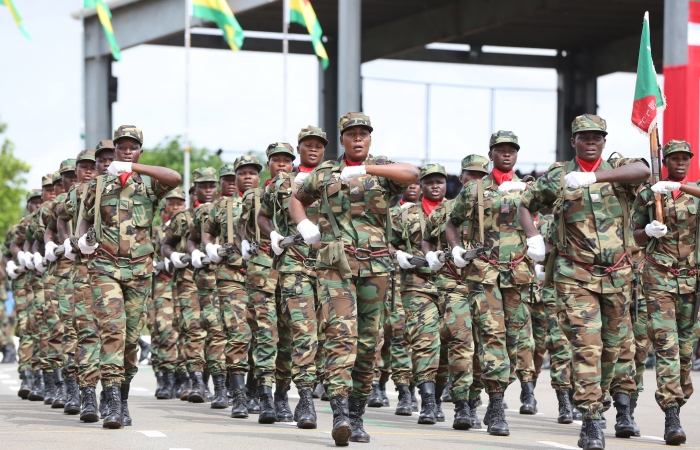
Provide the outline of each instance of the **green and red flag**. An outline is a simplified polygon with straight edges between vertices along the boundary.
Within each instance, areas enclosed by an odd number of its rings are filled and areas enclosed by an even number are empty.
[[[3,5],[7,7],[9,11],[21,32],[28,40],[33,40],[29,34],[25,28],[21,17],[19,13],[12,0],[0,0],[0,5]]]
[[[106,36],[113,58],[117,61],[121,59],[120,47],[117,43],[111,21],[112,16],[111,11],[107,5],[105,0],[84,0],[84,8],[93,8],[95,9]]]
[[[290,8],[290,22],[297,23],[307,28],[308,32],[312,39],[312,43],[316,54],[321,60],[323,69],[327,68],[329,64],[329,59],[322,41],[323,32],[314,10],[309,0],[290,0],[289,6]]]
[[[638,62],[637,74],[632,115],[632,123],[634,127],[645,134],[649,134],[656,125],[659,113],[665,109],[666,105],[666,100],[658,81],[652,58],[650,40],[649,15],[646,11],[644,18]]]
[[[244,34],[242,28],[236,19],[226,0],[192,0],[193,9],[192,13],[193,17],[215,22],[223,32],[224,38],[231,49],[235,51],[240,50],[243,44],[244,38]]]

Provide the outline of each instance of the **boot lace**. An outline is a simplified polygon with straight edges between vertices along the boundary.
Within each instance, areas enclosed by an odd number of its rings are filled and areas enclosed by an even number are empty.
[[[588,427],[587,434],[588,439],[591,440],[600,440],[601,438],[602,430],[598,421],[596,420],[592,420]]]
[[[680,420],[678,412],[678,410],[670,409],[669,409],[666,414],[666,427],[671,428],[679,428],[681,427]]]

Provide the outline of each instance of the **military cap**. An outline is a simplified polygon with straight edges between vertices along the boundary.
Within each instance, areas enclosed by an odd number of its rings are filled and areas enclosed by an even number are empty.
[[[101,140],[97,145],[95,148],[95,155],[101,151],[107,149],[114,150],[114,144],[112,140]]]
[[[137,140],[141,144],[143,144],[143,135],[141,130],[132,125],[121,125],[114,133],[113,140],[111,141],[115,142],[119,139],[127,137]]]
[[[212,167],[204,167],[199,169],[198,175],[193,177],[193,183],[208,182],[217,182],[217,171]]]
[[[42,191],[38,189],[33,189],[29,191],[28,190],[26,197],[26,201],[28,202],[33,199],[36,198],[41,198],[42,196]]]
[[[361,112],[350,112],[340,117],[338,124],[338,127],[341,133],[346,129],[353,126],[363,126],[369,129],[371,133],[373,130],[369,116],[368,116]]]
[[[276,142],[268,145],[266,151],[266,155],[268,159],[275,154],[281,153],[285,153],[291,156],[292,160],[295,160],[296,158],[293,147],[290,144],[281,142]]]
[[[479,155],[473,154],[469,155],[462,159],[461,164],[461,171],[478,171],[487,174],[489,173],[488,167],[489,161],[486,157]]]
[[[49,186],[51,186],[53,183],[53,174],[51,173],[49,174],[47,174],[42,177],[42,187]]]
[[[234,171],[237,171],[241,167],[247,165],[252,165],[257,168],[259,172],[262,171],[263,167],[259,162],[255,156],[249,155],[244,155],[237,158],[234,162]]]
[[[184,200],[186,200],[185,194],[182,188],[178,187],[168,193],[165,197],[165,199],[174,198]]]
[[[95,156],[96,152],[92,150],[88,149],[85,149],[80,152],[75,160],[76,164],[81,161],[90,161],[95,162],[96,160]]]
[[[489,144],[489,148],[502,143],[508,143],[513,144],[518,151],[520,148],[517,137],[512,131],[500,130],[491,135]]]
[[[65,172],[71,171],[75,171],[76,169],[76,165],[77,161],[73,158],[69,158],[61,162],[59,170],[60,175],[61,174]]]
[[[309,125],[305,128],[302,129],[298,135],[298,144],[304,139],[308,137],[313,136],[319,138],[324,144],[325,147],[329,143],[325,132],[320,128]]]
[[[235,165],[232,163],[227,163],[225,164],[219,168],[218,173],[219,177],[222,177],[228,175],[234,175],[235,177]]]
[[[690,154],[691,158],[694,154],[691,150],[690,144],[688,142],[681,140],[669,140],[663,147],[663,156],[664,158],[672,153],[683,152]]]
[[[575,118],[572,123],[572,135],[578,132],[587,131],[596,131],[601,132],[605,135],[608,134],[606,130],[607,128],[606,121],[599,116],[590,114],[584,114]]]
[[[193,194],[195,186],[194,185],[194,180],[201,176],[201,168],[197,168],[192,171],[192,175],[191,179],[193,180],[188,190],[188,194]]]
[[[440,174],[447,177],[446,171],[444,167],[440,164],[436,163],[430,163],[421,168],[420,173],[420,180],[429,175],[436,174]]]
[[[62,179],[60,171],[57,171],[53,173],[52,184],[57,184],[55,183],[61,182]]]

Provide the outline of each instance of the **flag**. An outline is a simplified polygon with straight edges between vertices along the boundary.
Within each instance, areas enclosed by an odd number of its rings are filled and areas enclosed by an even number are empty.
[[[192,16],[198,18],[215,22],[224,34],[224,38],[232,50],[237,51],[243,46],[244,36],[243,30],[235,17],[226,0],[192,0],[193,6]]]
[[[329,59],[322,41],[323,32],[313,8],[309,0],[290,0],[289,6],[290,8],[290,22],[297,23],[306,27],[311,37],[315,53],[321,60],[323,69],[327,69],[329,63]]]
[[[120,49],[117,43],[112,26],[111,21],[112,14],[106,3],[106,0],[84,0],[84,8],[95,8],[100,22],[104,30],[112,55],[115,60],[120,60],[121,56]]]
[[[7,7],[14,20],[19,28],[21,32],[28,40],[33,40],[29,34],[22,23],[22,19],[12,0],[0,0],[0,5],[3,5]]]
[[[666,106],[666,99],[659,85],[656,72],[653,63],[650,44],[649,15],[647,11],[645,14],[641,38],[632,116],[632,125],[645,134],[649,134],[656,124],[659,112],[664,110]]]

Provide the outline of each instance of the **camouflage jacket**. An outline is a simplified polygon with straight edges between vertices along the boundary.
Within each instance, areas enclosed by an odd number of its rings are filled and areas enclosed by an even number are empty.
[[[644,265],[642,278],[645,289],[662,290],[672,290],[680,294],[692,294],[695,290],[696,276],[689,276],[677,277],[663,267],[682,269],[694,269],[698,263],[695,259],[697,217],[700,200],[686,193],[681,192],[675,200],[671,194],[662,194],[664,223],[667,227],[668,231],[666,235],[657,239],[653,237],[647,257],[654,260],[656,264],[646,260]],[[643,227],[653,220],[655,198],[649,183],[645,183],[644,187],[640,190],[633,204],[632,222]]]
[[[339,176],[346,166],[344,153],[336,159],[325,161],[306,177],[296,196],[305,205],[310,205],[316,201],[321,201],[319,220],[318,224],[321,231],[323,244],[327,244],[336,240],[328,215],[328,208],[336,219],[343,244],[350,249],[366,249],[359,256],[389,248],[386,237],[387,225],[387,205],[391,198],[403,192],[404,186],[386,178],[368,175],[352,180],[347,184],[341,182]],[[347,254],[349,266],[354,276],[388,275],[394,268],[391,256],[374,257],[366,260],[359,260],[351,254]],[[390,160],[383,156],[375,157],[368,155],[364,165],[380,165],[393,164]],[[328,197],[328,206],[323,200],[325,191]],[[317,261],[317,268],[329,267]]]
[[[578,286],[597,293],[612,293],[621,292],[631,285],[631,268],[616,270],[609,275],[600,277],[595,276],[582,265],[571,260],[586,264],[610,267],[615,265],[625,256],[627,248],[624,241],[623,224],[623,208],[617,195],[623,196],[630,208],[639,184],[596,183],[579,189],[564,188],[563,198],[558,198],[562,174],[565,168],[567,172],[581,171],[576,160],[563,163],[556,163],[542,176],[538,179],[534,187],[523,193],[521,201],[530,212],[534,213],[548,208],[553,210],[554,220],[552,226],[552,235],[557,236],[560,220],[565,220],[565,237],[563,245],[555,238],[560,253],[555,261],[554,281]],[[609,161],[603,161],[597,171],[608,170],[644,160],[636,159],[619,158]],[[560,255],[562,251],[569,255],[570,259]]]
[[[425,226],[427,219],[427,215],[423,209],[422,204],[419,202],[410,205],[405,203],[394,217],[392,215],[392,221],[393,227],[391,244],[397,249],[413,255],[423,257],[424,255],[421,248]],[[400,268],[401,280],[401,292],[408,291],[418,291],[431,294],[437,294],[432,278],[432,273],[429,267],[416,267],[415,269],[405,270]]]
[[[487,261],[482,258],[475,258],[464,270],[465,280],[487,284],[499,283],[502,288],[526,285],[535,282],[531,267],[531,260],[526,255],[526,238],[517,216],[517,209],[521,200],[521,192],[511,192],[505,195],[498,191],[498,186],[492,174],[488,174],[481,180],[483,184],[484,220],[483,228],[485,242],[481,243],[477,193],[477,180],[473,180],[466,184],[456,199],[449,219],[458,227],[474,228],[471,242],[466,242],[469,236],[462,233],[462,243],[471,249],[482,243],[485,249]],[[508,270],[509,263],[519,261],[512,270]],[[515,175],[512,181],[521,181]]]
[[[166,224],[162,224],[157,226],[153,226],[151,232],[151,236],[154,246],[154,254],[153,259],[158,262],[162,262],[165,258],[163,257],[161,252],[162,242],[165,236],[163,228]]]
[[[258,253],[250,258],[247,262],[246,267],[246,286],[250,288],[256,289],[267,292],[275,292],[277,284],[277,275],[276,271],[272,270],[273,261],[269,247],[270,243],[269,237],[264,235],[257,227],[257,218],[256,201],[262,202],[263,189],[259,188],[254,188],[245,192],[242,201],[241,220],[239,228],[244,227],[244,234],[241,238],[241,241],[245,239],[251,244],[256,243],[260,246]],[[256,238],[258,233],[260,238]]]
[[[41,206],[29,215],[29,220],[26,226],[25,231],[25,236],[30,245],[30,251],[34,243],[37,239],[37,234],[39,226],[39,213],[41,209]]]
[[[213,203],[201,204],[195,208],[192,221],[189,232],[189,239],[194,241],[199,240],[200,242],[198,249],[206,254],[205,246],[201,244],[201,235],[203,224],[206,222],[213,207]],[[198,288],[211,290],[216,288],[216,265],[211,264],[200,269],[195,269],[195,278]]]
[[[54,241],[58,246],[63,244],[58,234],[57,221],[59,216],[59,212],[62,208],[68,198],[68,193],[62,193],[56,197],[53,201],[45,203],[48,207],[40,212],[44,225],[44,232],[49,229],[53,231],[55,236]],[[67,258],[62,257],[49,265],[48,271],[52,276],[68,277],[73,267],[73,261]],[[40,239],[44,240],[43,235]]]
[[[31,220],[31,215],[25,215],[20,221],[16,226],[17,226],[16,230],[12,239],[12,242],[17,245],[21,249],[23,249],[24,244],[26,240],[27,229]]]
[[[78,237],[79,232],[78,227],[81,219],[79,216],[80,208],[83,198],[83,190],[85,186],[89,186],[89,184],[80,183],[75,185],[68,191],[66,199],[57,205],[57,217],[67,222],[70,229],[70,236]],[[80,265],[83,258],[78,248],[72,249],[77,255],[74,262],[74,266]],[[84,261],[88,261],[86,257]]]
[[[296,189],[294,180],[298,172],[292,172],[291,174],[280,173],[266,186],[261,203],[261,212],[272,219],[274,228],[280,235],[286,237],[298,234],[296,226],[289,213],[288,207],[291,196]],[[280,273],[292,273],[301,272],[315,277],[316,273],[312,264],[308,267],[302,262],[308,258],[314,258],[316,251],[306,244],[292,246],[276,258],[277,263],[275,267]],[[315,202],[310,206],[306,208],[306,214],[311,222],[318,223],[319,208],[319,202]]]
[[[88,265],[90,270],[124,281],[139,277],[150,276],[152,272],[152,259],[154,247],[151,237],[151,229],[158,204],[172,188],[158,181],[134,172],[127,180],[123,188],[119,176],[109,175],[102,175],[90,181],[84,204],[83,218],[92,224],[95,220],[96,209],[99,208],[101,223],[94,224],[99,242],[101,227],[102,238],[95,258],[89,258]],[[97,182],[101,178],[103,182],[100,205],[96,205]],[[135,264],[132,260],[139,260]]]
[[[224,246],[228,244],[232,245],[235,251],[222,260],[222,263],[217,266],[216,273],[217,279],[241,282],[245,282],[245,263],[240,253],[240,240],[237,233],[238,226],[241,216],[242,202],[242,198],[237,192],[231,197],[221,197],[214,202],[207,218],[203,223],[202,232],[205,232],[217,238],[220,245]],[[230,201],[232,205],[232,236],[228,236],[227,206]]]
[[[161,252],[164,241],[177,242],[174,247],[174,251],[185,254],[187,253],[186,246],[190,228],[192,223],[193,209],[189,208],[177,212],[163,228],[163,239],[161,242]],[[193,270],[191,265],[183,269],[173,268],[175,277],[188,281],[193,281]]]
[[[444,201],[435,207],[431,214],[427,217],[423,238],[424,241],[429,242],[436,246],[437,250],[443,250],[446,256],[450,256],[450,250],[446,235],[446,230],[447,222],[454,206],[455,199]],[[455,266],[451,259],[447,259],[442,269],[436,274],[435,279],[436,286],[439,290],[456,289],[461,282],[461,270]],[[464,227],[460,225],[460,232]]]

